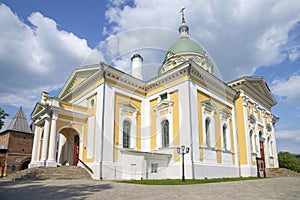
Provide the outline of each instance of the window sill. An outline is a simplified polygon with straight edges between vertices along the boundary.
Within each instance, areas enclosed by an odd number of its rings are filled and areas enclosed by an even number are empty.
[[[199,149],[203,149],[208,150],[217,151],[219,150],[214,147],[200,146],[199,145]]]
[[[235,154],[230,150],[222,150],[223,153],[231,154]]]

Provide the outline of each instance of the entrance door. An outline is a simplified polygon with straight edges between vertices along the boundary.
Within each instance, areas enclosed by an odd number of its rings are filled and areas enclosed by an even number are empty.
[[[263,159],[264,163],[264,168],[265,166],[265,159],[264,146],[264,141],[260,141],[260,150],[261,158]]]
[[[76,166],[77,166],[79,158],[79,136],[77,135],[75,136],[74,137],[74,150],[73,161],[73,165]]]

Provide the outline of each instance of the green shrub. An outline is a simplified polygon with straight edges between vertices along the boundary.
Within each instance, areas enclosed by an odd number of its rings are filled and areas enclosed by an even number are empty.
[[[295,171],[299,173],[300,173],[300,160],[298,159],[292,154],[288,152],[280,152],[278,155],[278,157],[279,167],[284,168],[291,169],[289,170]]]

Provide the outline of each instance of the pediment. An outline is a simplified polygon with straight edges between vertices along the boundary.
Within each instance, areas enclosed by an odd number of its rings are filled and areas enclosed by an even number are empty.
[[[119,108],[120,106],[121,111],[125,112],[129,112],[134,113],[138,111],[139,110],[138,107],[131,102],[129,101],[125,102],[119,103]]]
[[[276,101],[267,84],[262,77],[249,77],[248,79],[247,77],[247,82],[253,86],[259,94],[257,94],[266,97],[272,102],[275,104],[276,104]]]
[[[231,114],[229,110],[226,108],[224,108],[220,110],[221,116],[226,119],[230,118]]]
[[[33,118],[44,111],[46,108],[46,106],[40,103],[36,103],[36,104],[30,116],[32,117],[30,118]]]
[[[172,107],[174,102],[166,100],[164,100],[158,103],[158,104],[153,107],[155,112],[158,111],[166,109],[170,107]]]
[[[82,83],[84,82],[91,76],[99,70],[99,66],[97,65],[93,65],[91,66],[81,67],[77,68],[74,70],[61,91],[59,95],[59,99],[67,94]]]
[[[207,110],[211,112],[216,110],[217,107],[215,105],[211,100],[207,100],[202,102],[202,106],[203,106],[205,110]]]

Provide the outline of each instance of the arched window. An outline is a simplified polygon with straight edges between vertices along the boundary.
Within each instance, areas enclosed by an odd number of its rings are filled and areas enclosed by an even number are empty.
[[[227,126],[225,123],[223,126],[223,146],[226,151],[227,149]]]
[[[205,121],[205,129],[206,143],[207,147],[210,147],[211,146],[210,142],[211,144],[210,137],[210,120],[208,117]]]
[[[250,135],[250,149],[252,153],[253,151],[253,130],[250,130],[249,137]]]
[[[259,131],[259,136],[261,139],[263,135],[262,131]]]
[[[123,123],[123,148],[129,148],[130,146],[130,133],[131,123],[129,121],[125,120]]]
[[[163,120],[161,124],[162,130],[162,146],[163,148],[168,147],[169,147],[169,121],[167,120]]]

